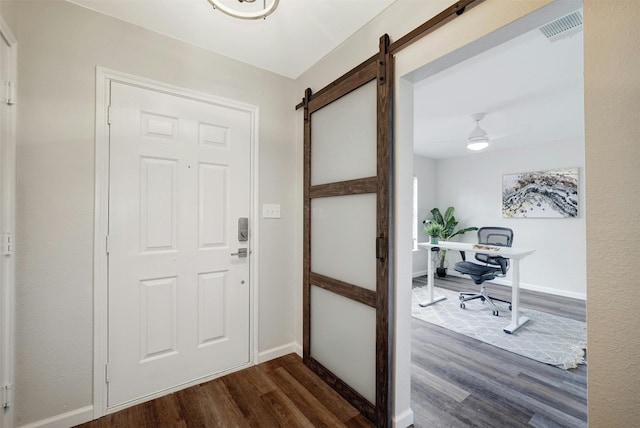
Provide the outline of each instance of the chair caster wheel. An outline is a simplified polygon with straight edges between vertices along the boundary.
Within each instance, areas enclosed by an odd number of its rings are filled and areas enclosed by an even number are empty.
[[[499,312],[496,310],[494,310],[493,313],[494,316],[499,316]]]
[[[460,308],[463,309],[465,308],[465,303],[461,302],[460,304]]]

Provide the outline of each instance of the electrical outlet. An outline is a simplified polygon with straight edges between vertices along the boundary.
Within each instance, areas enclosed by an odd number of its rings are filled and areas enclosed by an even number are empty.
[[[280,218],[281,216],[281,208],[279,204],[263,204],[263,218]]]

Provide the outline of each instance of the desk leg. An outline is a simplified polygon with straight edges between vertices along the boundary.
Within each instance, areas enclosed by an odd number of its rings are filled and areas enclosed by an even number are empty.
[[[527,322],[530,318],[526,317],[519,317],[519,285],[520,280],[519,263],[520,259],[511,259],[512,267],[511,266],[512,276],[512,315],[511,324],[504,329],[505,333],[511,334]]]
[[[434,296],[434,270],[432,256],[432,251],[429,250],[428,263],[427,282],[427,286],[428,300],[419,303],[419,306],[425,307],[438,302],[442,300],[446,299],[446,296]]]

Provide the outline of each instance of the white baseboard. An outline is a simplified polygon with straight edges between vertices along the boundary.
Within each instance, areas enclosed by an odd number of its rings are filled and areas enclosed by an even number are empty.
[[[581,293],[573,292],[559,289],[546,287],[528,283],[521,283],[520,288],[522,289],[544,293],[559,296],[572,298],[586,301],[586,293]],[[491,281],[494,283],[511,287],[512,284],[510,280],[506,280],[497,278]]]
[[[534,284],[521,282],[520,287],[522,289],[544,293],[559,296],[572,298],[586,301],[586,294],[548,287],[546,287]],[[511,287],[512,283],[511,280],[507,280],[501,278],[497,278],[489,282]],[[469,278],[451,269],[446,272],[448,276],[453,276],[463,278]],[[413,272],[413,278],[427,275],[426,271]]]
[[[392,421],[393,427],[398,428],[405,428],[413,425],[414,421],[414,416],[413,411],[409,408],[399,414],[394,416]]]
[[[303,349],[302,345],[296,342],[295,347],[295,351],[301,358],[303,355]]]
[[[264,351],[258,352],[258,361],[255,363],[258,364],[292,353],[298,353],[297,348],[297,342],[292,342],[287,344]]]
[[[423,271],[417,271],[413,272],[412,277],[414,278],[422,276],[426,276],[427,275],[427,271],[425,270]]]
[[[42,420],[23,425],[20,428],[65,428],[71,427],[91,421],[93,418],[93,406],[91,405]]]

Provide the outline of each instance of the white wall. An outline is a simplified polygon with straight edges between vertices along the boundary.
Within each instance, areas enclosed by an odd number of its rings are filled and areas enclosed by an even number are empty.
[[[414,155],[413,160],[413,173],[418,182],[418,242],[425,242],[430,238],[425,234],[422,222],[431,217],[430,210],[437,206],[437,197],[438,193],[437,180],[437,162],[433,159],[421,156]],[[426,251],[420,249],[413,252],[413,276],[426,275],[428,264],[428,255]]]
[[[582,138],[569,141],[558,141],[506,150],[481,152],[474,155],[437,161],[437,205],[442,211],[449,206],[455,206],[456,219],[460,222],[459,227],[478,226],[497,226],[508,227],[514,230],[514,246],[535,249],[535,253],[524,260],[521,265],[521,280],[523,287],[578,298],[586,298],[586,264],[585,197],[584,174],[584,143]],[[502,176],[506,174],[562,168],[578,167],[581,175],[580,184],[579,217],[563,219],[517,218],[502,218]],[[475,242],[477,237],[474,231],[455,238],[460,241]],[[450,267],[461,258],[458,252],[447,252],[447,258]],[[510,272],[506,279],[510,280]]]
[[[100,66],[260,106],[260,167],[259,203],[282,203],[282,219],[260,221],[259,322],[260,326],[259,347],[262,351],[294,343],[294,250],[291,245],[295,234],[294,197],[295,159],[293,106],[296,99],[293,81],[93,12],[67,2],[56,1],[19,1],[16,8],[14,30],[19,43],[18,128],[17,331],[17,365],[16,408],[17,424],[21,425],[79,409],[92,404],[93,321],[93,272],[95,69]]]

